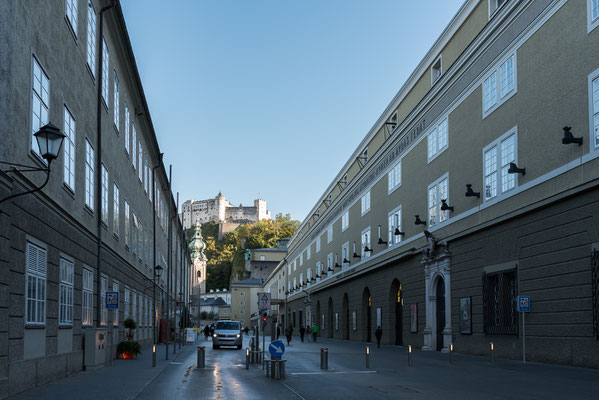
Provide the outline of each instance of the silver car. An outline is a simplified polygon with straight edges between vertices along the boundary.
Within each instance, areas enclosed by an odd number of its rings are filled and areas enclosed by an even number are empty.
[[[217,349],[223,346],[235,346],[239,349],[241,349],[243,344],[243,339],[241,333],[241,327],[240,322],[236,321],[226,320],[221,320],[216,323],[214,333],[212,336],[213,349]]]

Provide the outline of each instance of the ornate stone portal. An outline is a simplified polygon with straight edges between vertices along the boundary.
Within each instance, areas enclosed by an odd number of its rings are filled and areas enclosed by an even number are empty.
[[[450,255],[447,242],[442,240],[437,240],[429,231],[425,230],[424,233],[427,239],[427,248],[423,250],[422,263],[424,265],[425,279],[425,299],[426,321],[424,332],[424,345],[422,350],[433,351],[439,349],[443,352],[448,352],[452,341],[451,318],[451,291],[450,268]],[[443,315],[443,310],[438,310],[437,306],[442,300],[437,297],[438,288],[443,290],[444,302],[444,318],[445,322],[443,328],[437,325],[443,321],[438,321],[440,315]],[[441,339],[443,343],[438,343]],[[438,331],[442,328],[441,332]]]

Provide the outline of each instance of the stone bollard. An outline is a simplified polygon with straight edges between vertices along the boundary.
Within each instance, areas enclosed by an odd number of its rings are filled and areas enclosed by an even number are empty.
[[[250,349],[248,348],[246,348],[246,370],[250,369],[249,368],[250,358]]]
[[[366,348],[365,358],[366,356],[366,369],[369,369],[370,367],[370,349],[368,345]]]
[[[321,348],[321,354],[320,352],[321,357],[320,362],[320,368],[326,370],[328,370],[328,348]]]
[[[197,348],[197,368],[205,368],[205,347],[200,346],[198,347]]]
[[[408,366],[412,366],[413,365],[412,356],[412,346],[410,345],[408,345]]]

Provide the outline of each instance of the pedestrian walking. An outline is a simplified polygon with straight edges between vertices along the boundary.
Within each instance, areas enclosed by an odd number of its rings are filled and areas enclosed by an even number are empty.
[[[317,341],[317,337],[319,330],[318,326],[317,324],[313,324],[312,329],[312,334],[314,343],[315,342]]]
[[[244,332],[246,336],[248,336],[249,328],[246,326],[245,325]]]
[[[287,341],[288,346],[289,346],[292,339],[293,329],[290,324],[285,330],[285,333]]]
[[[378,326],[375,332],[375,336],[377,341],[377,347],[380,348],[381,339],[382,335],[382,331],[381,326]]]
[[[302,325],[301,325],[299,330],[300,334],[300,338],[302,343],[304,342],[304,338],[306,331],[305,327]]]
[[[206,342],[207,341],[209,336],[210,336],[210,329],[208,325],[207,324],[204,328],[203,332],[205,337]]]

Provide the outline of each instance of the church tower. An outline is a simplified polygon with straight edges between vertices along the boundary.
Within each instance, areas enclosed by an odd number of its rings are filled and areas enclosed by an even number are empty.
[[[206,246],[203,240],[200,223],[197,219],[194,229],[193,237],[189,245],[190,254],[192,263],[191,272],[191,277],[192,295],[199,295],[206,292],[206,279],[207,275],[206,270],[206,266],[207,258],[204,253]]]

